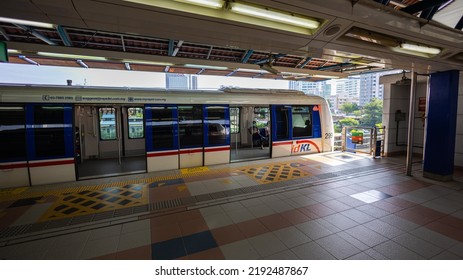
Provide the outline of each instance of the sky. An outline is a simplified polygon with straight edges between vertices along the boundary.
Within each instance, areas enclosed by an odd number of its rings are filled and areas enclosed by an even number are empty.
[[[138,71],[116,70],[97,69],[69,67],[43,66],[29,65],[6,63],[0,63],[0,83],[31,84],[67,85],[67,80],[72,80],[72,85],[121,87],[150,87],[165,88],[166,86],[164,73],[158,73]],[[210,76],[198,75],[198,89],[217,89],[223,86],[231,86],[245,88],[259,88],[288,89],[289,85],[289,81],[279,80],[214,76]]]

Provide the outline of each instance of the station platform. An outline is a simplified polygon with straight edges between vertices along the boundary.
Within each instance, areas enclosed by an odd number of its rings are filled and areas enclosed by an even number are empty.
[[[50,185],[7,189],[0,189],[0,259],[134,259],[138,260],[179,259],[362,259],[463,259],[463,171],[456,169],[453,182],[444,183],[422,178],[419,164],[414,166],[413,176],[405,176],[404,158],[382,158],[376,159],[356,154],[335,152],[331,153],[243,162],[221,165],[98,179]]]

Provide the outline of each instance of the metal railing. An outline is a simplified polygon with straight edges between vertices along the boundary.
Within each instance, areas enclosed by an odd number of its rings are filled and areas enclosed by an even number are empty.
[[[381,127],[359,127],[349,126],[343,128],[341,134],[342,138],[341,151],[346,152],[363,153],[371,155],[374,157],[379,157],[384,155],[385,126]]]

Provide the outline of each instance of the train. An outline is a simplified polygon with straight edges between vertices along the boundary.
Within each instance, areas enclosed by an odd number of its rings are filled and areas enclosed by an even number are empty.
[[[332,118],[327,101],[321,97],[291,90],[272,90],[228,88],[212,91],[66,86],[14,85],[2,84],[0,90],[0,188],[39,185],[131,174],[190,168],[203,168],[207,166],[242,161],[329,152],[333,150],[334,135]],[[260,139],[250,130],[254,125],[257,129]]]

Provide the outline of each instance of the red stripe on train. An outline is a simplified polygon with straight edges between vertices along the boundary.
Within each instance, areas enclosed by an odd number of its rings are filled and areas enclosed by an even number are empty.
[[[201,153],[203,152],[203,149],[201,148],[197,148],[199,149],[194,149],[180,150],[180,152],[178,153],[183,154],[199,153]]]
[[[167,156],[178,155],[179,153],[179,151],[177,150],[175,151],[158,152],[155,153],[147,154],[147,157],[154,157]]]
[[[70,160],[50,161],[42,162],[35,162],[29,163],[29,167],[33,168],[34,167],[40,167],[51,166],[62,165],[73,164],[75,163],[74,159],[70,159]]]
[[[27,163],[13,163],[9,164],[4,164],[0,165],[0,170],[7,169],[25,168],[27,168]]]
[[[230,147],[219,147],[215,148],[206,148],[205,152],[214,152],[225,151],[229,151],[230,149]]]
[[[274,142],[273,141],[272,146],[277,146],[288,145],[292,145],[292,141],[286,141],[282,142]]]

